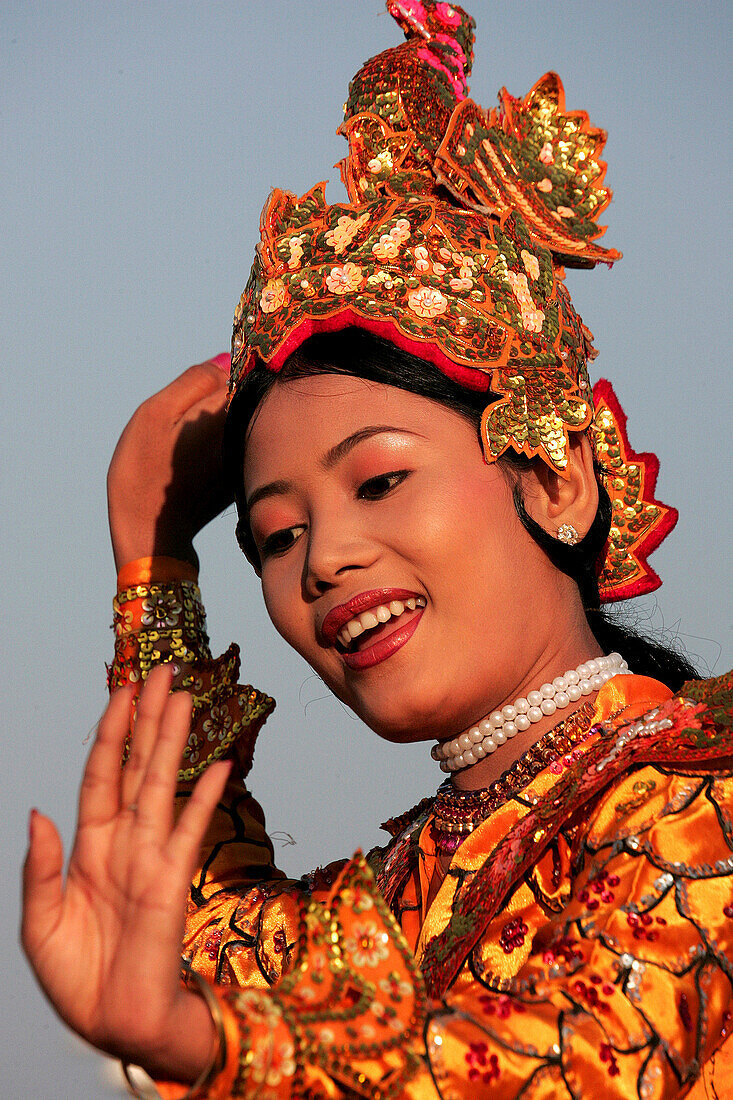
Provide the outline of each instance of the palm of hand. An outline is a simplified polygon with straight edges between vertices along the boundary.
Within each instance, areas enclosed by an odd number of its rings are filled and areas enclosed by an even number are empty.
[[[62,880],[63,853],[57,830],[50,820],[35,814],[24,875],[23,945],[43,989],[62,1018],[82,1037],[109,1053],[144,1064],[164,1063],[183,998],[190,998],[179,983],[180,951],[187,891],[201,840],[230,770],[227,764],[214,765],[197,785],[177,823],[173,821],[173,800],[177,770],[188,729],[190,698],[184,694],[169,695],[171,677],[166,667],[152,671],[140,700],[132,753],[123,772],[119,764],[131,699],[128,689],[116,693],[108,706],[87,764],[80,797],[78,827],[65,885]]]

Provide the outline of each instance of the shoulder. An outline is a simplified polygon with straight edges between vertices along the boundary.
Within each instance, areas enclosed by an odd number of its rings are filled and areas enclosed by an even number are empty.
[[[609,723],[602,736],[607,750],[596,757],[595,770],[599,789],[593,812],[589,815],[585,846],[595,851],[609,846],[642,847],[672,865],[729,864],[729,872],[733,867],[733,672],[718,678],[689,682],[677,694],[658,707],[630,723]]]

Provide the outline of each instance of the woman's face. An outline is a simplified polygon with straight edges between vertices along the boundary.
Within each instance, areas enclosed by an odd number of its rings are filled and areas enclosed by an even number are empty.
[[[497,464],[486,465],[473,424],[439,403],[393,387],[347,376],[323,375],[279,383],[269,391],[251,425],[246,448],[244,479],[253,536],[260,553],[264,599],[275,628],[309,663],[336,695],[380,735],[399,742],[445,737],[469,725],[520,690],[552,647],[564,591],[559,576],[521,525],[513,507],[511,487]]]

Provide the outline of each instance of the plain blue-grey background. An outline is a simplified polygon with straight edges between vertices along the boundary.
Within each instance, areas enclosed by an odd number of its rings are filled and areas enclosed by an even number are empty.
[[[261,204],[274,184],[300,192],[329,175],[332,202],[344,195],[332,166],[346,148],[336,133],[349,79],[364,59],[401,39],[379,0],[315,0],[10,2],[1,10],[0,211],[4,557],[2,803],[6,887],[2,894],[4,1024],[1,1035],[0,1092],[10,1098],[119,1096],[116,1072],[69,1037],[44,1003],[17,948],[18,882],[29,805],[52,813],[69,842],[86,742],[104,704],[104,662],[111,654],[110,622],[114,575],[106,528],[104,477],[116,437],[135,406],[186,366],[228,348],[232,312],[248,274]],[[653,559],[665,586],[628,610],[644,626],[680,640],[707,671],[720,673],[731,664],[730,567],[730,233],[730,5],[724,2],[544,0],[510,4],[473,0],[478,29],[472,95],[489,107],[501,85],[521,95],[550,67],[563,75],[569,107],[587,109],[593,122],[608,129],[608,182],[615,190],[606,242],[625,252],[616,268],[569,274],[570,287],[601,352],[593,373],[611,378],[627,411],[632,445],[661,455],[660,497],[680,507],[680,525]],[[379,840],[378,823],[433,790],[441,777],[425,748],[383,745],[337,702],[275,634],[265,616],[256,580],[236,548],[229,514],[198,539],[213,647],[242,642],[246,678],[278,697],[279,707],[262,736],[251,784],[265,807],[285,870],[295,873]]]

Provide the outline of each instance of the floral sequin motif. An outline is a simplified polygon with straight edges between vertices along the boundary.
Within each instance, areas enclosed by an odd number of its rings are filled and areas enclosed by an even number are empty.
[[[468,1079],[473,1082],[480,1082],[488,1086],[500,1077],[500,1071],[498,1061],[498,1056],[494,1053],[489,1054],[488,1044],[484,1041],[471,1043],[465,1057],[468,1067]]]
[[[504,953],[508,955],[517,949],[523,946],[528,929],[526,923],[519,917],[515,917],[504,925],[500,937],[500,945]]]
[[[175,595],[171,593],[167,594],[162,593],[152,594],[141,602],[142,613],[140,617],[141,625],[157,630],[175,627],[178,623],[182,608],[181,604]]]
[[[579,979],[573,982],[572,991],[578,999],[586,1004],[594,1011],[605,1013],[610,1012],[610,1006],[607,999],[614,993],[614,987],[611,983],[603,981],[602,977],[597,974],[591,974],[589,982]]]
[[[380,932],[375,922],[366,922],[354,926],[353,935],[345,941],[345,947],[353,958],[356,965],[374,968],[382,961],[388,957],[388,939],[384,933]]]
[[[251,1065],[252,1080],[259,1085],[264,1085],[270,1088],[275,1088],[285,1079],[293,1076],[296,1068],[295,1059],[295,1049],[292,1042],[287,1041],[274,1044],[271,1048],[263,1044],[255,1048]]]
[[[414,313],[423,318],[432,318],[445,313],[448,307],[448,301],[440,290],[424,286],[410,291],[407,298],[409,307]]]
[[[341,266],[334,266],[326,278],[326,285],[331,292],[337,295],[344,295],[356,291],[361,285],[363,281],[362,268],[350,261]]]
[[[400,243],[393,237],[389,234],[383,234],[378,241],[372,247],[372,252],[377,259],[382,261],[394,259],[399,255],[400,249]]]
[[[387,978],[379,981],[379,990],[388,996],[390,1000],[398,1003],[405,997],[411,994],[411,986],[399,977],[397,973],[391,973]]]
[[[357,882],[354,886],[346,888],[343,892],[343,901],[355,912],[359,914],[368,911],[372,909],[374,904],[371,895]]]
[[[335,253],[339,254],[345,250],[368,219],[368,214],[363,214],[357,217],[351,217],[344,215],[339,217],[335,228],[326,233],[326,242],[333,248]]]
[[[585,905],[586,909],[592,912],[598,909],[601,903],[608,904],[612,903],[615,897],[614,888],[619,885],[620,879],[618,875],[603,869],[596,874],[587,884],[578,891],[577,896],[578,900]]]
[[[232,726],[232,719],[231,715],[227,709],[215,705],[210,708],[209,715],[203,722],[203,728],[208,741],[222,740],[226,737]]]
[[[667,922],[664,917],[656,916],[646,912],[642,913],[630,912],[626,915],[626,922],[632,930],[634,939],[641,940],[648,942],[654,942],[659,939],[660,932],[659,928],[665,926]]]
[[[287,292],[284,284],[281,279],[273,279],[268,281],[262,290],[260,297],[260,307],[264,314],[271,314],[278,310],[285,304],[287,297]]]

